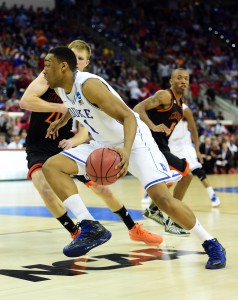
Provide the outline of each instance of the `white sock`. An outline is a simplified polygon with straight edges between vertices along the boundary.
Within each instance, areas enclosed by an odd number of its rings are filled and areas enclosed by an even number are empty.
[[[78,193],[67,198],[63,203],[66,209],[70,210],[77,219],[80,222],[85,219],[88,220],[95,220],[93,216],[91,215],[80,196],[79,197]]]
[[[204,241],[214,239],[214,237],[209,234],[203,227],[199,222],[197,218],[196,217],[196,222],[194,227],[190,230],[189,231],[197,236],[202,242],[203,243]]]
[[[210,187],[206,188],[206,189],[210,197],[211,199],[212,197],[215,193],[212,187]]]

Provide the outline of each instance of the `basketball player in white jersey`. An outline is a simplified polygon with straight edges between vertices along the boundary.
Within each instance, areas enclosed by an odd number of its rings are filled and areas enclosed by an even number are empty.
[[[86,128],[81,126],[79,132],[74,135],[72,131],[72,119],[61,130],[57,140],[45,139],[49,123],[61,117],[67,110],[58,95],[49,86],[41,72],[38,77],[28,86],[20,101],[20,106],[24,109],[32,111],[26,146],[27,158],[29,170],[28,179],[31,179],[34,185],[41,196],[45,204],[54,217],[69,231],[74,240],[80,232],[80,224],[81,220],[85,219],[85,216],[93,222],[97,223],[89,212],[85,206],[83,209],[79,202],[70,200],[63,203],[56,195],[50,187],[46,180],[42,171],[42,164],[50,157],[59,153],[64,149],[68,149],[73,147],[88,140],[88,132]],[[126,208],[118,200],[108,187],[96,185],[91,181],[83,176],[78,176],[77,179],[83,183],[103,199],[109,208],[116,213],[128,228],[130,239],[136,241],[141,241],[149,245],[160,245],[163,240],[161,236],[149,232],[142,228],[142,225],[134,222]],[[77,59],[77,67],[81,72],[88,65],[91,53],[91,48],[87,43],[81,40],[75,40],[67,46],[74,51]],[[66,209],[72,212],[78,222],[76,225],[68,215]]]
[[[46,137],[55,138],[58,134],[58,130],[72,117],[79,121],[86,126],[94,139],[88,144],[82,144],[74,148],[67,150],[48,159],[43,166],[43,172],[48,182],[60,199],[64,201],[71,197],[79,201],[77,188],[70,175],[76,174],[81,175],[85,174],[85,166],[88,155],[94,150],[100,147],[111,147],[121,155],[121,163],[117,166],[122,168],[117,177],[125,176],[128,171],[139,179],[141,183],[155,204],[178,224],[196,235],[200,240],[209,258],[206,264],[207,269],[217,269],[224,268],[226,264],[225,250],[219,242],[203,228],[196,217],[188,206],[171,195],[166,185],[166,181],[170,182],[181,179],[181,175],[175,171],[169,169],[169,165],[157,146],[148,127],[140,119],[137,113],[133,112],[124,102],[116,91],[102,78],[90,73],[76,71],[77,62],[74,54],[68,47],[57,47],[50,50],[45,59],[45,65],[43,73],[51,88],[55,88],[68,110],[64,116],[50,125]],[[68,249],[77,248],[81,255],[92,249],[95,242],[95,234],[91,235],[91,231],[95,233],[94,228],[85,226],[78,237],[68,245]]]
[[[209,183],[205,172],[202,167],[203,158],[199,150],[199,138],[195,121],[191,109],[187,105],[183,103],[182,107],[184,113],[183,118],[177,125],[174,130],[169,139],[169,146],[171,153],[172,153],[180,158],[184,158],[188,161],[192,174],[197,176],[203,185],[206,189],[209,195],[211,202],[211,207],[220,207],[220,202],[219,197],[215,194],[214,190]]]

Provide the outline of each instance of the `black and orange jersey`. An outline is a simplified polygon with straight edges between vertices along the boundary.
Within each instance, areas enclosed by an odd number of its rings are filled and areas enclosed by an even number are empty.
[[[58,112],[50,112],[52,113],[44,112],[32,112],[31,115],[30,124],[26,141],[26,151],[30,151],[45,152],[52,155],[59,153],[63,149],[58,148],[59,141],[63,139],[68,139],[74,136],[72,129],[72,119],[69,120],[67,124],[63,127],[59,129],[59,136],[55,140],[47,138],[45,138],[46,133],[50,123],[60,118],[62,114]],[[44,100],[48,102],[58,103],[62,103],[60,97],[55,93],[53,89],[50,88],[40,97]]]
[[[165,133],[161,132],[155,132],[151,131],[154,138],[159,148],[162,148],[162,146],[168,146],[168,140],[172,132],[174,128],[183,117],[183,113],[182,104],[183,102],[181,98],[180,99],[176,99],[175,95],[171,89],[167,90],[171,93],[171,104],[169,108],[167,109],[159,109],[155,108],[147,111],[148,116],[150,119],[155,125],[164,124],[172,131],[170,135],[166,135]]]

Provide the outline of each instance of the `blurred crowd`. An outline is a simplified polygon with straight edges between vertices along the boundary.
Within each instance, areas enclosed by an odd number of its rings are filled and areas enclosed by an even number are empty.
[[[236,135],[232,131],[228,131],[226,127],[220,123],[219,119],[216,124],[205,129],[200,136],[200,152],[202,155],[204,161],[203,166],[207,174],[231,174],[237,172],[238,162],[238,149],[236,139]]]
[[[237,18],[233,11],[224,10],[218,5],[201,2],[192,6],[186,5],[175,8],[166,7],[154,1],[153,11],[142,1],[140,6],[127,5],[115,6],[106,1],[101,5],[101,1],[85,1],[80,7],[80,14],[78,14],[79,2],[71,0],[60,1],[54,10],[43,8],[34,9],[16,5],[9,10],[4,2],[0,7],[0,148],[19,148],[23,147],[29,124],[30,113],[19,108],[19,99],[28,85],[39,73],[43,68],[44,56],[50,48],[59,45],[66,45],[74,39],[82,39],[88,42],[92,49],[91,63],[88,70],[104,78],[111,83],[131,108],[139,102],[151,95],[159,88],[169,88],[169,78],[172,70],[179,67],[186,68],[190,74],[190,86],[186,98],[188,104],[193,111],[197,124],[201,141],[201,151],[205,149],[204,158],[208,162],[206,167],[208,173],[233,172],[237,167],[237,153],[236,126],[223,126],[220,121],[224,120],[223,113],[214,109],[215,98],[218,94],[236,107],[238,103],[238,70],[237,49],[238,45]],[[232,159],[224,159],[228,163],[224,168],[222,159],[229,149]],[[216,120],[216,125],[207,125],[206,120]],[[210,139],[210,149],[208,145]]]

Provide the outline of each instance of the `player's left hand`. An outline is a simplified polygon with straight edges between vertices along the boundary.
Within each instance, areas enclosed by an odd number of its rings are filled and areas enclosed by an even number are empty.
[[[73,141],[70,139],[64,139],[60,141],[58,147],[63,149],[66,150],[70,149],[74,147]]]

